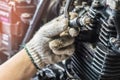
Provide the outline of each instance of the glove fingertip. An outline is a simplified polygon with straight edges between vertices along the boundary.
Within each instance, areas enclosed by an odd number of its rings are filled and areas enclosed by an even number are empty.
[[[71,28],[69,29],[69,33],[71,37],[75,37],[78,36],[80,30],[79,29]]]

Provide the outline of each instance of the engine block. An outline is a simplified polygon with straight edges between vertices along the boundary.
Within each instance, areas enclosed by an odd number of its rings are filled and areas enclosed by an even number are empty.
[[[67,77],[63,79],[64,78],[54,79],[55,80],[71,80],[70,78],[68,79],[68,77],[71,77],[75,79],[73,80],[120,80],[120,40],[119,35],[120,28],[119,30],[120,24],[120,10],[118,10],[118,5],[116,9],[111,8],[111,5],[109,4],[104,0],[100,1],[101,0],[95,0],[90,2],[92,3],[87,5],[87,2],[85,2],[81,5],[83,6],[77,6],[73,11],[77,12],[79,16],[75,19],[70,21],[70,26],[73,27],[79,26],[81,31],[80,32],[79,36],[76,39],[76,43],[75,41],[76,46],[76,50],[74,55],[68,61],[72,61],[68,63],[66,60],[66,62],[61,62],[63,63],[62,68],[63,68],[62,70]],[[51,70],[56,68],[56,67],[52,65],[54,67],[50,68],[49,69]],[[60,73],[58,72],[55,73],[54,71],[52,72],[56,74]],[[52,79],[47,79],[50,80],[54,80]],[[51,74],[53,74],[52,73],[48,73]],[[45,72],[44,70],[43,72]],[[118,2],[119,4],[119,1]]]

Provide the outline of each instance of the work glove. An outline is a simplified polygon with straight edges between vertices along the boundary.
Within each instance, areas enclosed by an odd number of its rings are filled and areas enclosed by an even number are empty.
[[[79,29],[76,29],[68,27],[68,20],[66,17],[65,19],[63,15],[59,17],[58,17],[46,24],[42,26],[34,36],[25,46],[25,48],[31,59],[36,67],[36,68],[40,69],[44,67],[48,64],[53,64],[61,61],[68,58],[69,57],[73,54],[75,49],[74,46],[74,38],[78,35],[79,31]],[[70,14],[71,18],[72,19],[77,16],[75,13],[72,13]]]

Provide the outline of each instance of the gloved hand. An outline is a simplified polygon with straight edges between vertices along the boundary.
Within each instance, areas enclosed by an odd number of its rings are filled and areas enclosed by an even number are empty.
[[[51,64],[62,61],[62,60],[66,59],[71,56],[74,52],[75,48],[74,50],[74,37],[78,35],[79,32],[80,31],[73,28],[68,27],[68,20],[62,16],[61,16],[53,20],[41,27],[31,40],[26,44],[25,49],[27,49],[28,54],[30,55],[32,60],[33,60],[33,62],[39,69],[44,67],[48,64]],[[71,18],[75,17],[76,15],[75,13],[71,13]]]

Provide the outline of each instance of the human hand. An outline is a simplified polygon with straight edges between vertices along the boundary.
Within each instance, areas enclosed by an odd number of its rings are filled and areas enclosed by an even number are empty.
[[[68,27],[68,20],[62,16],[61,16],[53,20],[41,27],[31,40],[26,44],[26,47],[34,62],[37,66],[37,67],[42,68],[46,65],[49,64],[51,64],[62,61],[62,60],[66,59],[71,56],[74,52],[75,48],[74,47],[74,36],[75,38],[78,34],[79,32],[80,31],[73,28]],[[70,16],[71,14],[71,19],[72,19],[77,16],[76,15],[75,13],[71,13]]]

